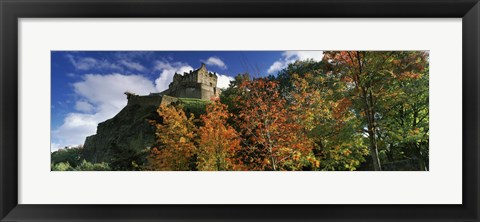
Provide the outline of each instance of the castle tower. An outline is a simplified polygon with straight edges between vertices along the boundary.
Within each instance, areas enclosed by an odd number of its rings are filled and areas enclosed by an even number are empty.
[[[200,99],[209,100],[213,97],[218,97],[219,93],[217,86],[217,77],[216,73],[208,72],[206,66],[203,62],[199,68],[188,73],[179,74],[175,73],[173,80],[173,82],[169,84],[169,88],[159,94],[175,97],[184,98],[196,98]]]

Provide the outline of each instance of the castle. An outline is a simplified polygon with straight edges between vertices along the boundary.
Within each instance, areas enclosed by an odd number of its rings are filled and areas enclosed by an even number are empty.
[[[217,77],[216,73],[208,72],[206,65],[202,62],[200,69],[192,70],[188,73],[186,72],[182,74],[175,73],[172,81],[169,85],[168,89],[159,93],[151,93],[145,96],[141,96],[127,93],[128,104],[143,104],[158,105],[162,103],[168,103],[176,101],[176,98],[193,98],[205,100],[209,100],[213,97],[218,97],[220,93],[219,89],[217,87]]]
[[[217,74],[210,72],[208,72],[204,63],[202,63],[200,68],[197,69],[188,73],[185,72],[183,75],[175,73],[173,78],[173,82],[169,84],[169,88],[166,90],[156,94],[164,95],[181,98],[196,98],[205,100],[209,100],[213,97],[218,97],[217,80]]]

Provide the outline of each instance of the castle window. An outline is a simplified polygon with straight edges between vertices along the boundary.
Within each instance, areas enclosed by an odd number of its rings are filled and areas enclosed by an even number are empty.
[[[210,84],[211,88],[213,85],[211,82]]]

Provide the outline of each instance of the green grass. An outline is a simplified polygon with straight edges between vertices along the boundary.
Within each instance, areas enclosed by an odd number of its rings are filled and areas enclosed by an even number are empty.
[[[185,112],[189,115],[192,113],[194,114],[197,119],[201,114],[205,114],[206,112],[206,105],[211,102],[209,101],[199,99],[189,98],[179,98],[179,100],[184,107]]]

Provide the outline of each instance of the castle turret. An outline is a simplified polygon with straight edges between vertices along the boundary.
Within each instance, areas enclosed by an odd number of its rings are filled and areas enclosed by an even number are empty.
[[[198,69],[206,72],[207,72],[207,69],[205,63],[201,63],[201,67]]]

